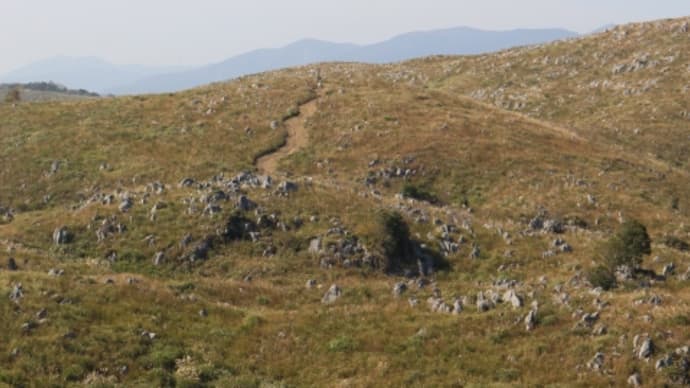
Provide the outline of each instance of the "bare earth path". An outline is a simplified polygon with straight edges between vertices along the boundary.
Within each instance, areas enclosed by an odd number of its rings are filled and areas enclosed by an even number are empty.
[[[274,175],[277,171],[279,161],[286,157],[295,153],[308,144],[309,139],[307,130],[305,126],[307,120],[317,112],[317,103],[318,99],[314,99],[299,107],[299,115],[291,118],[284,122],[287,132],[287,136],[285,145],[274,152],[263,156],[258,159],[256,163],[258,169],[260,173],[268,175]]]

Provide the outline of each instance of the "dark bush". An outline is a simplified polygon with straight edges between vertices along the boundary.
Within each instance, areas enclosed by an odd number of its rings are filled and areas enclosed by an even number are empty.
[[[605,290],[609,290],[615,288],[616,284],[616,279],[613,271],[606,266],[600,265],[594,268],[593,268],[587,272],[587,278],[590,283],[593,287],[600,287]]]
[[[413,259],[413,245],[410,239],[410,232],[408,226],[400,213],[396,212],[383,212],[380,216],[380,222],[382,229],[382,247],[383,253],[386,259],[386,270],[390,271]]]
[[[618,267],[622,265],[626,265],[632,268],[637,269],[641,263],[644,255],[651,254],[651,240],[647,232],[646,227],[639,222],[632,220],[624,223],[616,234],[607,242],[604,252],[604,257],[608,268],[612,272]]]
[[[434,203],[438,202],[437,197],[432,193],[418,186],[409,183],[404,185],[401,191],[401,195],[406,198],[412,198],[418,200]]]

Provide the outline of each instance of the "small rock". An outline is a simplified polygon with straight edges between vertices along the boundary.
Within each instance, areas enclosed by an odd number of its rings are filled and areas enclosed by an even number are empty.
[[[455,315],[456,315],[460,314],[463,310],[463,304],[461,299],[460,298],[456,298],[453,304],[453,309],[452,313]]]
[[[330,304],[335,302],[342,295],[342,291],[340,287],[335,284],[334,283],[324,295],[322,299],[322,303],[326,304]]]
[[[310,254],[317,255],[321,253],[322,246],[322,242],[321,238],[315,238],[310,241],[308,251]]]
[[[71,240],[71,235],[66,227],[63,226],[56,229],[55,230],[53,234],[53,242],[57,245],[61,245],[68,244]]]
[[[653,355],[654,351],[654,344],[650,338],[646,338],[642,343],[639,350],[638,354],[638,358],[643,359],[647,359]]]
[[[419,303],[418,299],[416,297],[412,296],[413,297],[408,298],[408,303],[411,308],[412,308],[416,307]]]
[[[587,367],[592,370],[597,371],[599,371],[603,369],[605,358],[604,354],[600,352],[597,352],[593,358],[588,362]]]
[[[481,253],[479,246],[477,244],[473,244],[473,246],[470,255],[469,254],[470,259],[477,259],[480,257]]]
[[[185,187],[190,187],[196,182],[191,178],[186,177],[188,178],[183,178],[178,184],[180,188]]]
[[[36,315],[36,318],[40,320],[41,319],[45,319],[47,316],[47,310],[44,308],[43,308],[39,310]]]
[[[51,164],[50,171],[50,175],[52,175],[56,174],[59,170],[61,164],[60,161],[53,161]]]
[[[629,376],[627,380],[627,384],[634,387],[639,387],[643,384],[642,383],[641,377],[639,373],[636,372]]]
[[[675,272],[676,267],[674,263],[671,263],[667,264],[663,267],[662,274],[665,278],[666,277],[673,275]]]
[[[62,269],[57,269],[53,268],[48,271],[48,275],[51,276],[56,277],[65,275],[64,274],[64,270]]]
[[[36,323],[33,322],[33,321],[29,321],[24,323],[21,325],[21,331],[24,333],[28,333],[36,327]]]
[[[312,289],[316,287],[317,285],[317,281],[313,279],[309,279],[306,283],[306,288],[308,289]]]
[[[513,307],[514,308],[521,308],[523,305],[523,300],[515,291],[511,289],[506,292],[503,296],[503,300],[510,303]]]
[[[132,199],[128,197],[127,197],[123,199],[118,207],[118,211],[125,213],[127,212],[133,207],[134,203]]]
[[[483,292],[479,292],[477,295],[476,303],[477,309],[479,312],[485,312],[489,310],[492,307],[490,301],[486,299]]]
[[[250,200],[250,199],[243,195],[241,195],[238,199],[238,200],[236,204],[236,208],[242,211],[247,211],[254,210],[257,206],[257,204]]]
[[[8,260],[7,269],[10,271],[17,271],[18,269],[18,267],[14,258],[10,257]]]
[[[161,251],[158,251],[154,256],[153,261],[153,265],[158,266],[162,265],[164,263],[165,259],[165,253]]]
[[[537,309],[533,309],[529,311],[529,313],[525,316],[524,321],[526,331],[530,331],[533,330],[537,323]]]
[[[407,285],[403,282],[399,282],[395,284],[393,288],[393,295],[396,297],[400,297],[407,289]]]
[[[207,317],[208,315],[208,311],[206,309],[202,308],[203,309],[200,309],[198,313],[200,317]]]
[[[670,354],[667,355],[659,359],[655,364],[655,368],[658,372],[666,368],[673,366],[673,356]]]
[[[22,284],[18,283],[13,286],[12,291],[11,291],[9,296],[10,300],[15,301],[17,301],[23,297],[23,291]]]
[[[148,338],[146,339],[152,340],[156,338],[157,336],[157,334],[153,332],[146,331],[142,331],[141,333],[141,337]]]
[[[278,191],[283,194],[287,194],[298,191],[298,186],[296,183],[289,181],[282,181],[278,186]]]

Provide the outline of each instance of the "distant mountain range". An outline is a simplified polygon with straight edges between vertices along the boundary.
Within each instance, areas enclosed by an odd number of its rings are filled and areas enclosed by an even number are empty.
[[[403,34],[382,42],[369,45],[360,45],[312,40],[302,40],[281,48],[256,50],[230,58],[218,63],[192,68],[170,67],[150,67],[135,65],[114,65],[97,58],[81,58],[59,57],[37,62],[0,76],[0,82],[52,81],[74,88],[91,90],[104,94],[133,94],[171,92],[229,79],[248,74],[311,63],[337,61],[376,63],[385,63],[432,55],[468,55],[486,53],[517,46],[536,44],[576,37],[578,33],[562,29],[524,29],[505,31],[488,31],[461,27],[457,28]]]

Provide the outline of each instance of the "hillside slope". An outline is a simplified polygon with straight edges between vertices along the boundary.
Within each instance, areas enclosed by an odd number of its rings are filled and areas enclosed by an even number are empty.
[[[606,80],[630,76],[577,66],[606,47],[612,58],[602,65],[604,69],[624,55],[613,50],[619,30],[656,31],[638,42],[634,50],[680,51],[686,41],[657,31],[675,31],[684,19],[626,27],[589,38],[474,57],[436,57],[389,65],[331,63],[259,74],[180,93],[70,102],[0,105],[0,211],[0,248],[7,252],[0,279],[0,382],[11,386],[96,384],[138,386],[619,386],[637,378],[647,386],[688,383],[689,267],[690,214],[686,194],[690,189],[687,166],[662,147],[689,129],[670,115],[652,119],[639,109],[640,99],[654,98],[657,112],[674,112],[681,103],[671,81],[684,83],[686,69],[673,61],[658,77],[660,86],[631,98],[580,91],[589,71]],[[601,247],[627,219],[644,223],[653,241],[637,276],[619,274],[618,287],[608,290],[593,286],[587,273],[601,262]],[[521,86],[526,68],[502,69],[534,62],[544,51],[569,54],[568,79],[543,74]],[[626,128],[631,113],[646,130],[638,134],[649,141],[620,141],[613,128]],[[476,90],[535,91],[521,107]],[[591,113],[601,121],[577,113],[596,100]]]

